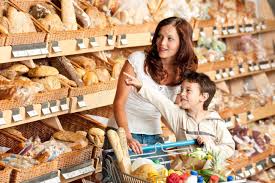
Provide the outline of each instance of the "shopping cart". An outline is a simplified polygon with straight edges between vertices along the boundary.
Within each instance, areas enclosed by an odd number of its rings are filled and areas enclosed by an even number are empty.
[[[129,153],[131,154],[130,156],[131,162],[132,162],[138,158],[146,157],[147,158],[158,162],[168,168],[170,167],[171,159],[172,156],[176,156],[177,154],[181,154],[190,152],[190,148],[188,148],[188,146],[196,144],[196,140],[189,140],[187,141],[181,141],[170,143],[166,143],[162,144],[158,143],[154,145],[151,145],[142,147],[143,151],[143,154],[134,154],[130,149]],[[106,167],[105,167],[109,177],[110,178],[108,182],[117,183],[151,183],[147,181],[146,181],[122,172],[119,169],[114,158],[114,156],[108,156],[105,161],[106,161]],[[233,182],[239,183],[246,182],[246,180],[238,180]],[[113,152],[113,150],[105,150],[105,153],[109,153],[108,154]]]

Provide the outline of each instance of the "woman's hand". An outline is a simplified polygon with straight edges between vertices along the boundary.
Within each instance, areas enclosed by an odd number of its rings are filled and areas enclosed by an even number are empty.
[[[133,151],[133,152],[137,154],[141,154],[143,153],[142,149],[142,145],[135,139],[131,136],[132,137],[127,137],[127,141],[128,145]]]
[[[125,72],[122,73],[126,76],[128,77],[125,79],[126,84],[129,85],[136,87],[138,90],[142,87],[142,85],[141,81],[140,81],[136,78],[130,75]]]

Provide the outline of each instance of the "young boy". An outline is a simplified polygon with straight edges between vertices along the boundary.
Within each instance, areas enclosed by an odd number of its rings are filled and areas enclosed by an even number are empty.
[[[235,144],[230,133],[226,127],[224,122],[216,111],[208,111],[208,107],[216,91],[216,85],[206,74],[188,71],[184,75],[184,80],[181,86],[181,92],[178,98],[177,105],[157,91],[151,89],[147,86],[142,84],[139,80],[125,73],[123,74],[127,75],[126,84],[134,86],[139,90],[138,93],[143,97],[149,100],[152,104],[156,106],[167,121],[170,129],[172,129],[176,136],[177,141],[186,140],[197,139],[199,144],[204,144],[207,150],[211,150],[222,153],[226,159],[234,155]]]

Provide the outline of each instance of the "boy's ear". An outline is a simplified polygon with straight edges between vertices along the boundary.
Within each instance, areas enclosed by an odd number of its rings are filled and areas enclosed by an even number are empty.
[[[209,94],[207,93],[202,93],[201,97],[202,95],[202,100],[203,102],[207,100],[209,98]]]

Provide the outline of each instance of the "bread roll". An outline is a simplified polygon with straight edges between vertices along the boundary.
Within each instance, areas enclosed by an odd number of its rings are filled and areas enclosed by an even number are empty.
[[[108,26],[107,18],[106,17],[104,13],[99,11],[96,7],[92,6],[86,9],[86,13],[87,13],[91,20],[91,24],[90,27],[104,27]]]
[[[9,6],[8,10],[7,17],[10,23],[9,32],[12,33],[19,33],[32,32],[36,32],[36,29],[31,19],[30,15],[29,15],[26,13],[21,12],[16,10],[16,9],[11,6]]]
[[[8,79],[13,80],[14,80],[17,75],[17,72],[13,70],[3,69],[5,70],[1,70],[0,73],[1,75]]]
[[[47,14],[45,18],[41,18],[37,20],[48,30],[51,31],[61,31],[65,30],[64,26],[60,18],[57,14]]]
[[[11,70],[12,70],[16,72],[20,75],[27,73],[29,70],[30,69],[26,66],[22,64],[15,64],[6,69]]]
[[[99,68],[97,69],[96,70],[96,74],[98,78],[99,81],[106,83],[110,81],[111,77],[111,76],[107,69],[103,68]]]
[[[33,81],[43,84],[44,88],[47,90],[51,90],[60,89],[61,87],[61,83],[57,77],[55,76],[50,76],[40,79],[33,79]]]
[[[76,16],[73,4],[73,0],[61,0],[61,9],[62,9],[61,13],[62,19],[63,25],[64,23],[65,30],[77,30],[77,27]]]
[[[137,177],[143,180],[147,180],[149,177],[149,173],[153,173],[157,175],[158,175],[158,172],[157,171],[152,164],[144,164],[142,165],[135,170],[131,175],[135,177]]]
[[[84,68],[86,70],[92,71],[96,69],[96,64],[95,60],[84,56],[73,56],[69,57],[70,60],[76,63],[80,66]]]
[[[90,86],[90,85],[98,83],[99,81],[98,77],[96,73],[92,71],[88,71],[88,73],[87,71],[83,77],[83,82],[85,86]]]
[[[55,68],[54,67],[41,65],[41,66],[31,69],[30,70],[28,73],[28,76],[31,77],[42,77],[51,76],[58,75],[59,73],[59,71]]]

